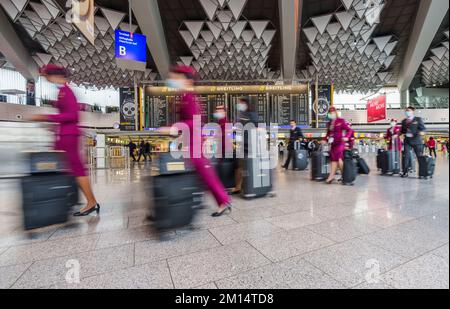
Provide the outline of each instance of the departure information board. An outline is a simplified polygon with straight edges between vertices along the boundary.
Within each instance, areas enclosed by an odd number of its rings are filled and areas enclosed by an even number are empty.
[[[216,122],[213,116],[217,106],[225,106],[228,112],[228,120],[235,123],[238,119],[237,103],[240,97],[244,97],[248,99],[252,107],[258,116],[258,123],[264,123],[268,124],[273,123],[282,126],[288,125],[290,120],[293,119],[297,121],[299,125],[308,125],[309,113],[308,87],[305,85],[281,86],[273,86],[264,85],[260,86],[225,86],[221,87],[211,86],[202,86],[194,88],[197,94],[197,99],[200,106],[203,122]],[[179,121],[180,117],[179,115],[182,97],[182,93],[178,90],[164,87],[146,87],[146,112],[152,114],[145,118],[150,120],[145,125],[154,128],[170,125]],[[244,92],[248,90],[252,92]]]

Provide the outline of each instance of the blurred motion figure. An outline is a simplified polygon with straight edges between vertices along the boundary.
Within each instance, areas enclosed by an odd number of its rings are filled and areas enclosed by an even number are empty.
[[[94,212],[100,213],[100,206],[95,197],[80,155],[80,137],[81,133],[78,127],[79,117],[77,99],[68,84],[69,80],[69,72],[63,67],[51,64],[49,64],[41,68],[40,72],[49,82],[57,85],[59,89],[58,99],[55,106],[60,113],[53,115],[35,115],[30,119],[34,121],[49,122],[53,122],[58,124],[57,139],[55,145],[55,150],[63,151],[72,175],[76,177],[78,185],[85,196],[87,200],[87,204],[80,211],[75,213],[74,216],[86,216]]]
[[[327,125],[327,134],[325,139],[327,139],[322,142],[324,143],[328,142],[331,146],[330,156],[331,164],[331,171],[329,177],[326,182],[327,184],[331,184],[335,181],[335,177],[338,167],[343,173],[343,163],[344,157],[345,145],[350,139],[350,137],[353,131],[349,126],[347,121],[344,119],[339,117],[336,108],[330,107],[328,117],[330,120]]]
[[[208,160],[202,154],[200,158],[194,158],[193,140],[194,130],[194,116],[201,116],[201,111],[195,95],[190,89],[194,86],[194,82],[196,75],[192,68],[185,66],[176,66],[171,69],[167,83],[169,87],[185,91],[182,97],[182,105],[180,111],[180,120],[188,126],[190,130],[190,138],[191,142],[190,153],[190,159],[201,179],[213,195],[219,207],[218,211],[212,214],[213,217],[218,217],[227,212],[231,212],[231,208],[230,199],[216,173]]]

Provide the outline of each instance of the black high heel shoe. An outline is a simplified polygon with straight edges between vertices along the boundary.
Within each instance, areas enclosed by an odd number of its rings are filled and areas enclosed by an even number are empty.
[[[225,206],[223,210],[218,212],[213,213],[212,216],[213,217],[220,217],[226,213],[231,213],[232,211],[232,207],[229,203],[227,206]]]
[[[100,212],[100,206],[101,205],[97,204],[95,206],[90,209],[83,212],[77,212],[72,215],[75,217],[82,217],[87,216],[94,212],[96,212],[98,215]]]

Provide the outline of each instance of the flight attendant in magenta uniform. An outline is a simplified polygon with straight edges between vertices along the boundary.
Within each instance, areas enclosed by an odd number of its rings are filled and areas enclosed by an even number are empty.
[[[385,138],[388,144],[388,150],[391,151],[395,150],[401,153],[403,147],[402,142],[400,138],[401,132],[401,126],[398,125],[398,121],[395,119],[391,119],[390,126],[391,127],[387,130]]]
[[[352,124],[350,123],[348,123],[348,127],[349,126],[351,130],[350,135],[348,142],[345,143],[345,150],[353,150],[355,141],[356,140],[355,136],[355,132],[352,127]]]
[[[218,206],[219,210],[211,215],[214,217],[219,217],[227,213],[231,212],[232,207],[230,203],[230,198],[215,171],[211,166],[209,160],[202,155],[198,159],[194,155],[194,145],[193,141],[194,127],[194,116],[201,116],[201,110],[195,95],[190,89],[194,86],[194,82],[196,78],[196,73],[192,68],[185,66],[177,66],[172,68],[167,83],[169,87],[183,90],[184,93],[182,97],[182,106],[180,110],[180,114],[181,122],[185,123],[190,128],[190,159],[201,179],[214,196]]]
[[[73,216],[86,216],[94,212],[100,213],[100,206],[97,202],[90,184],[90,182],[80,155],[80,137],[81,133],[78,127],[79,117],[79,110],[77,100],[73,92],[68,85],[69,79],[69,71],[63,67],[51,64],[49,64],[41,68],[40,72],[49,82],[58,86],[59,90],[58,99],[56,103],[56,107],[59,113],[52,115],[35,115],[30,119],[35,121],[52,122],[58,124],[57,139],[55,145],[55,150],[64,151],[66,161],[69,167],[71,174],[76,177],[78,185],[85,196],[87,200],[87,205]]]
[[[326,182],[328,184],[332,184],[335,180],[335,176],[338,168],[343,172],[343,165],[345,146],[347,142],[349,142],[351,136],[353,132],[348,123],[345,119],[339,117],[337,111],[334,107],[331,107],[328,116],[330,120],[327,126],[327,134],[324,143],[328,142],[331,146],[330,154],[331,166],[331,171],[329,177]]]

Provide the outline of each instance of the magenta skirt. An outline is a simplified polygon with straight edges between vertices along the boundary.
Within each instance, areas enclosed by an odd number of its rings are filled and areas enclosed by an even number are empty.
[[[66,163],[68,166],[71,174],[76,177],[83,177],[87,176],[85,168],[81,158],[80,149],[80,137],[77,135],[61,135],[58,139],[55,144],[55,150],[61,151],[65,152]]]
[[[339,162],[339,161],[344,159],[345,143],[333,143],[331,146],[330,154],[330,158],[331,162]]]

